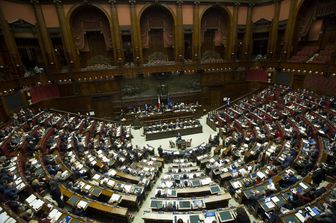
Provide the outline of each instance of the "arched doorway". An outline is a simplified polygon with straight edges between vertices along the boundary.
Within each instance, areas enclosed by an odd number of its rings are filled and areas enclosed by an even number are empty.
[[[113,55],[111,33],[110,29],[110,25],[107,17],[104,12],[97,8],[93,6],[81,6],[74,11],[71,15],[70,20],[71,29],[74,41],[75,48],[78,51],[81,65],[81,67],[107,66],[113,64]]]
[[[229,34],[228,36],[229,28],[229,16],[227,12],[223,8],[214,6],[206,10],[201,19],[201,60],[206,61],[216,59],[216,60],[225,58],[225,50],[227,49],[229,41],[228,40]]]
[[[164,63],[167,61],[174,61],[174,42],[175,38],[174,29],[174,19],[170,11],[166,8],[162,6],[158,5],[152,5],[145,9],[141,15],[140,20],[140,29],[143,52],[144,63]]]

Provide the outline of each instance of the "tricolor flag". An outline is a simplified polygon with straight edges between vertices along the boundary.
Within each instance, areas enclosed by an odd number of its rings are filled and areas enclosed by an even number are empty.
[[[157,105],[157,109],[160,110],[161,106],[160,96],[158,95]]]
[[[168,94],[167,99],[167,105],[168,109],[170,109],[172,105],[171,100]]]

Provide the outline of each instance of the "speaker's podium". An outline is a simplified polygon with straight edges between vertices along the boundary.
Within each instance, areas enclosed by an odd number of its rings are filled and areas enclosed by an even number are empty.
[[[187,148],[187,144],[186,140],[182,139],[178,139],[177,138],[176,143],[177,148],[183,150]]]

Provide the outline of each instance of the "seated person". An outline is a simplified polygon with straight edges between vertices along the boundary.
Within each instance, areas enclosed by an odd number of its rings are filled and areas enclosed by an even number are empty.
[[[236,218],[235,222],[238,223],[250,223],[250,221],[249,217],[246,212],[244,208],[242,207],[238,207],[236,210],[237,215]]]
[[[282,188],[286,188],[296,183],[298,180],[296,176],[293,175],[295,174],[291,172],[287,174],[284,178],[279,181],[279,186]]]
[[[176,143],[182,141],[182,137],[180,133],[178,133],[176,139]]]

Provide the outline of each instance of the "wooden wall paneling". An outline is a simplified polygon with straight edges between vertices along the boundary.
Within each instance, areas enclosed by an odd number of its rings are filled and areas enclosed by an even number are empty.
[[[303,88],[304,86],[304,80],[305,76],[303,75],[293,75],[293,79],[292,88],[294,89]]]
[[[0,126],[4,123],[9,120],[9,118],[5,111],[1,100],[0,102]]]
[[[74,96],[76,97],[66,97],[51,99],[53,100],[44,101],[35,105],[35,107],[48,108],[52,108],[76,113],[78,112],[85,113],[91,110],[91,97],[78,97]]]
[[[74,94],[74,89],[75,83],[71,83],[73,84],[59,84],[58,87],[60,93],[60,97],[62,97],[73,96]]]

